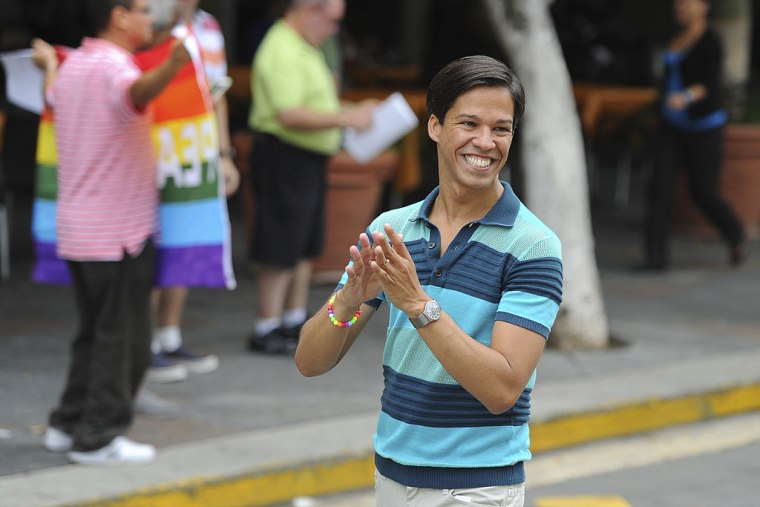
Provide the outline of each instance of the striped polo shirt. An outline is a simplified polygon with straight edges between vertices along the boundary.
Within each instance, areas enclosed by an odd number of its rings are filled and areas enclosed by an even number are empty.
[[[114,261],[122,259],[125,251],[132,255],[139,254],[144,243],[156,230],[158,196],[155,181],[155,167],[149,115],[135,109],[129,96],[130,86],[141,74],[129,52],[103,39],[85,38],[81,47],[71,53],[60,68],[57,78],[48,96],[55,113],[55,131],[58,154],[58,207],[57,211],[58,257],[79,261]]]
[[[523,462],[530,459],[529,438],[530,397],[535,381],[535,371],[516,404],[503,414],[492,414],[442,367],[403,312],[390,303],[389,322],[383,360],[384,383],[379,420],[375,437],[376,465],[380,473],[404,485],[424,488],[482,487],[524,482]],[[469,336],[489,347],[494,321],[504,321],[533,331],[547,338],[558,311],[562,296],[562,267],[560,242],[557,236],[520,202],[507,183],[503,182],[504,194],[483,219],[473,222],[461,230],[441,257],[440,250],[440,232],[427,218],[439,191],[435,189],[424,201],[381,214],[368,228],[368,234],[388,223],[401,234],[414,262],[422,287]],[[382,294],[370,305],[379,306],[387,298]]]

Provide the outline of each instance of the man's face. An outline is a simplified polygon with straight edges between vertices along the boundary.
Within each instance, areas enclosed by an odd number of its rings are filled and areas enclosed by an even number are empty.
[[[154,18],[151,12],[149,0],[134,0],[131,9],[127,10],[125,20],[128,37],[134,48],[139,48],[151,42],[153,35],[153,26]]]
[[[308,42],[315,47],[319,47],[338,31],[340,22],[345,14],[345,4],[344,0],[328,0],[323,3],[317,3],[307,6],[309,10],[309,20],[305,37]]]
[[[682,26],[686,25],[696,20],[706,17],[710,5],[704,0],[674,0],[674,9],[676,21]]]
[[[428,120],[428,131],[431,138],[438,144],[439,176],[441,185],[456,185],[471,189],[484,189],[494,184],[507,160],[513,137],[514,115],[514,102],[507,88],[479,86],[460,95],[446,114],[443,124],[435,115]]]

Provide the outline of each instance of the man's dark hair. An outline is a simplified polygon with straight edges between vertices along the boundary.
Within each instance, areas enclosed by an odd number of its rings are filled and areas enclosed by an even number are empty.
[[[513,70],[501,61],[482,55],[474,55],[460,58],[449,63],[434,76],[428,89],[426,101],[426,110],[429,115],[435,115],[442,124],[446,114],[459,96],[473,88],[481,86],[490,87],[503,87],[509,91],[514,102],[514,122],[513,127],[515,129],[524,112],[525,102],[525,96],[523,87]]]
[[[105,30],[108,26],[113,9],[119,6],[129,10],[133,7],[134,0],[88,0],[86,3],[90,30],[94,36]]]

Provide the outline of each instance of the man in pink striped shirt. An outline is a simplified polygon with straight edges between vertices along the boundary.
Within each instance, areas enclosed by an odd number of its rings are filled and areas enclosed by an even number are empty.
[[[72,277],[80,323],[71,348],[71,360],[67,383],[57,408],[51,414],[44,444],[49,451],[67,452],[71,461],[93,465],[151,462],[155,456],[154,446],[133,442],[124,436],[132,421],[133,400],[150,360],[150,297],[154,279],[155,252],[150,238],[156,230],[158,201],[148,105],[190,59],[182,43],[177,43],[165,63],[142,75],[131,53],[151,41],[153,20],[147,0],[91,0],[88,6],[98,37],[85,38],[81,46],[68,57],[58,71],[56,58],[45,43],[33,42],[35,61],[46,69],[47,97],[54,111],[58,160],[58,255],[66,260]]]

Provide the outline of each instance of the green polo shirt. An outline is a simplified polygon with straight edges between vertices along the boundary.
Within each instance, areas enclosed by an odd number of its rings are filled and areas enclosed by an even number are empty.
[[[290,144],[310,151],[331,155],[340,148],[341,132],[339,128],[330,128],[309,130],[286,128],[277,119],[277,112],[297,107],[302,107],[326,113],[335,113],[341,109],[333,75],[327,65],[323,52],[307,43],[302,37],[282,20],[278,20],[265,35],[253,60],[252,73],[252,106],[249,118],[249,126],[254,130],[271,134]]]

